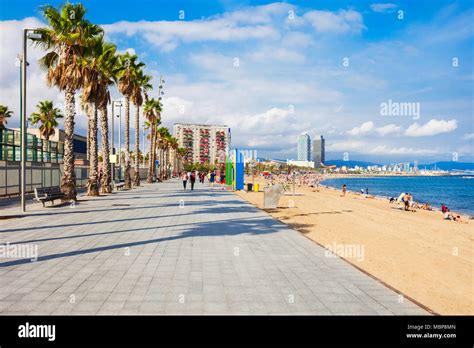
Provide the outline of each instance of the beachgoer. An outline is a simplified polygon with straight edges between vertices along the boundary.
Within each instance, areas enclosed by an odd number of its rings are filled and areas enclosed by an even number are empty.
[[[346,184],[343,184],[342,187],[342,191],[344,197],[346,194],[347,187]]]
[[[366,195],[370,194],[369,193],[369,189],[367,187],[365,190]]]
[[[410,201],[408,192],[407,194],[406,192],[403,198],[404,205],[404,209],[405,211],[409,211]]]
[[[194,186],[196,179],[196,173],[197,172],[193,171],[190,176],[191,190],[195,189],[194,188]]]
[[[186,172],[182,172],[181,177],[182,183],[183,181],[183,186],[184,190],[186,190],[186,186],[188,179],[188,174],[187,176]]]

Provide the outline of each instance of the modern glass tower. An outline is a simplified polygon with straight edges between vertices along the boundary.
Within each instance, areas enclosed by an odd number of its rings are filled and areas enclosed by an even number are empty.
[[[298,148],[297,159],[300,161],[310,161],[311,159],[311,139],[309,135],[310,134],[304,133],[298,136]]]
[[[322,135],[321,135],[319,139],[315,139],[313,143],[313,157],[315,168],[320,168],[321,164],[325,162],[325,140]]]

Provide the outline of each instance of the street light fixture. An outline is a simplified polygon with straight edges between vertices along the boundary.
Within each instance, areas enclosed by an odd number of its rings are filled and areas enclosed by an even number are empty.
[[[20,119],[21,126],[21,130],[20,134],[21,140],[21,171],[20,175],[21,197],[21,208],[23,213],[26,212],[26,137],[27,129],[26,118],[27,120],[26,111],[26,101],[27,97],[26,92],[27,91],[26,86],[26,67],[29,65],[27,61],[27,43],[28,39],[41,39],[42,37],[41,33],[36,33],[34,29],[27,28],[23,30],[23,53],[21,57],[21,121]]]

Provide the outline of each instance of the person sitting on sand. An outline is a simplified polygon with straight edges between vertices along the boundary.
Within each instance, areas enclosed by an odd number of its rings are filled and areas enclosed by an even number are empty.
[[[404,209],[405,211],[409,211],[409,207],[410,203],[409,198],[409,194],[407,193],[405,193],[404,197],[403,195]]]
[[[409,205],[411,209],[412,212],[415,212],[416,204],[416,202],[415,202],[411,193],[408,193],[409,199]]]
[[[444,204],[442,204],[441,209],[442,213],[445,214],[447,212],[449,212],[449,208]]]

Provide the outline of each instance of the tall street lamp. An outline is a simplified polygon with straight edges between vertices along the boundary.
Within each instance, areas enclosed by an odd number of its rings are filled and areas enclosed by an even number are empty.
[[[121,156],[120,152],[121,148],[121,115],[122,101],[120,100],[113,100],[112,103],[112,129],[111,133],[112,139],[111,141],[112,145],[112,153],[114,156],[116,152],[115,149],[114,130],[115,116],[120,119],[119,120],[119,134],[118,132],[119,140],[119,147],[118,151],[119,163],[119,167],[121,171]],[[120,111],[119,115],[115,115],[115,106],[118,106]],[[113,166],[113,172],[112,177],[113,175],[113,180],[115,180],[115,166]]]
[[[144,124],[142,124],[142,159],[143,167],[145,167],[145,131],[146,125]]]
[[[26,113],[26,101],[27,97],[26,90],[26,68],[28,64],[27,61],[27,39],[42,39],[42,34],[34,32],[36,29],[28,29],[23,29],[23,53],[21,59],[21,67],[22,71],[21,78],[21,130],[20,134],[21,140],[21,171],[20,175],[21,197],[21,208],[23,213],[26,212],[26,139],[27,127],[26,122],[27,118]]]

